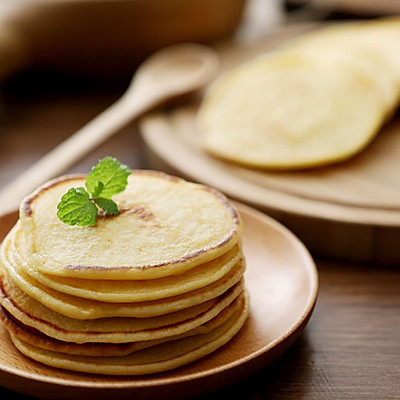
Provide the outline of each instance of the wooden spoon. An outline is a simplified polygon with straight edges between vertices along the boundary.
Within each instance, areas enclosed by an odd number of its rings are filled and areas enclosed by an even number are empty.
[[[15,210],[24,196],[28,194],[41,184],[63,172],[96,147],[121,129],[135,118],[161,104],[186,94],[192,93],[206,85],[216,74],[218,67],[218,57],[214,51],[208,47],[197,44],[181,44],[165,48],[155,53],[146,60],[138,69],[127,90],[124,95],[107,109],[43,157],[16,179],[6,186],[0,193],[0,208],[2,215]]]

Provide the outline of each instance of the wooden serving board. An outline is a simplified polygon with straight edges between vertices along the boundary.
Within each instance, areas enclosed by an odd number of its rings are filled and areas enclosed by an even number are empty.
[[[312,314],[317,299],[318,289],[318,276],[315,264],[306,248],[292,233],[277,222],[257,211],[237,203],[237,208],[244,222],[243,247],[247,265],[245,276],[246,287],[250,298],[250,315],[241,331],[227,344],[214,353],[202,359],[178,369],[157,374],[140,376],[107,376],[66,371],[45,366],[29,359],[20,354],[13,345],[6,330],[0,325],[0,386],[28,395],[44,399],[107,400],[115,396],[119,399],[149,399],[176,400],[207,393],[231,384],[263,368],[285,352],[297,339],[306,326]],[[13,225],[17,217],[15,213],[8,216],[0,216],[0,242]]]
[[[285,172],[271,172],[245,168],[216,159],[202,151],[199,146],[196,128],[196,116],[200,99],[184,106],[152,114],[142,120],[140,124],[141,133],[149,156],[149,165],[153,168],[163,169],[192,180],[202,182],[220,189],[230,197],[251,205],[271,215],[282,222],[301,238],[311,251],[337,258],[357,261],[395,264],[400,263],[400,160],[400,114],[396,115],[386,124],[377,137],[363,152],[350,160],[336,165],[307,171]],[[303,26],[283,31],[251,45],[240,43],[231,43],[218,49],[222,60],[222,71],[250,58],[277,47],[281,43],[311,27]]]

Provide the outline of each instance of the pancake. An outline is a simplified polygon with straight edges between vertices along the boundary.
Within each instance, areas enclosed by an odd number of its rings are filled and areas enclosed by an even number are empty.
[[[31,267],[25,262],[26,252],[20,223],[17,223],[4,242],[4,250],[7,254],[4,258],[4,264],[11,262],[16,270],[20,269],[45,286],[52,288],[57,291],[79,297],[106,302],[127,302],[150,301],[175,296],[189,292],[211,284],[224,276],[235,267],[243,256],[238,244],[224,254],[213,260],[209,261],[186,272],[181,274],[146,281],[140,280],[96,280],[62,277],[47,275]]]
[[[318,54],[291,48],[260,56],[232,69],[217,79],[207,92],[199,109],[197,124],[203,149],[217,157],[253,168],[270,169],[291,169],[310,168],[346,160],[366,147],[376,135],[386,117],[387,109],[382,97],[376,91],[376,82],[354,65],[332,58],[327,62]]]
[[[359,73],[365,80],[369,82],[373,91],[382,102],[387,120],[391,117],[396,109],[399,101],[400,89],[397,78],[393,73],[392,68],[379,53],[377,49],[360,46],[355,43],[351,44],[343,45],[343,40],[328,40],[327,38],[326,43],[312,40],[294,41],[292,49],[300,50],[304,54],[308,53],[321,58],[327,63],[343,64]]]
[[[90,342],[107,342],[118,343],[156,339],[168,337],[186,332],[205,323],[215,317],[235,299],[243,290],[243,283],[240,282],[218,297],[189,308],[172,313],[150,318],[109,317],[90,320],[80,320],[67,317],[51,310],[38,301],[30,297],[13,285],[4,275],[1,280],[1,290],[0,303],[6,310],[25,325],[35,328],[46,335],[59,340],[79,343]]]
[[[82,343],[66,342],[52,338],[29,326],[23,324],[7,311],[4,307],[0,306],[0,318],[7,330],[20,339],[28,343],[46,350],[78,355],[101,356],[120,356],[127,355],[139,350],[163,343],[167,341],[180,339],[184,337],[207,333],[219,326],[232,317],[234,313],[238,311],[242,304],[243,293],[230,304],[223,310],[213,318],[205,323],[182,334],[160,339],[154,339],[145,341],[122,343],[97,343],[90,342]]]
[[[332,62],[332,59],[352,65],[359,69],[360,73],[366,75],[374,81],[377,95],[381,95],[387,109],[388,118],[392,116],[398,105],[400,93],[400,18],[389,18],[370,22],[357,22],[337,24],[305,34],[291,41],[286,48],[296,48],[305,51],[317,53],[327,62]]]
[[[212,155],[227,161],[253,168],[287,170],[311,168],[337,163],[351,158],[369,145],[384,124],[392,117],[400,102],[400,17],[391,17],[368,21],[336,24],[306,33],[291,40],[279,50],[258,57],[234,68],[219,78],[207,92],[201,105],[197,123],[203,149]]]
[[[400,90],[400,53],[399,49],[400,37],[400,18],[396,16],[364,21],[360,21],[337,24],[323,28],[301,35],[289,44],[298,47],[309,47],[330,48],[335,52],[347,52],[349,49],[355,52],[354,59],[360,57],[364,58],[367,53],[374,54],[376,59],[382,61],[385,66],[382,65],[382,75],[387,73],[396,79],[397,83],[394,87]]]
[[[129,178],[126,191],[114,197],[120,212],[118,217],[99,212],[96,225],[88,227],[72,226],[62,223],[57,216],[57,205],[62,195],[71,187],[84,186],[85,176],[66,176],[48,182],[22,201],[19,220],[6,236],[0,248],[0,317],[14,344],[26,356],[48,365],[76,371],[107,374],[146,374],[178,367],[209,354],[230,340],[244,324],[248,314],[248,301],[244,284],[245,260],[241,245],[242,223],[240,217],[224,195],[214,189],[153,171],[134,171]]]
[[[142,318],[153,317],[185,309],[217,297],[223,293],[235,284],[240,281],[244,272],[245,268],[244,262],[240,262],[227,274],[212,284],[185,294],[155,301],[128,303],[110,303],[80,298],[62,293],[43,285],[21,270],[16,269],[14,265],[5,257],[3,257],[4,265],[7,265],[7,274],[13,282],[13,287],[43,304],[50,309],[65,316],[76,319],[91,319],[111,317],[115,316],[120,317],[135,317]],[[14,290],[14,294],[9,297],[17,299],[18,295]],[[2,246],[2,254],[6,247]]]
[[[12,341],[19,350],[26,356],[47,365],[64,369],[89,373],[116,375],[141,375],[157,373],[180,367],[204,357],[220,348],[233,338],[244,325],[249,312],[248,297],[244,296],[243,304],[239,312],[224,323],[208,333],[191,336],[150,347],[125,356],[115,357],[99,357],[74,355],[46,350],[26,342],[11,334]]]
[[[84,186],[84,177],[64,177],[48,182],[22,201],[20,209],[20,217],[27,246],[27,264],[46,274],[67,277],[91,279],[144,280],[179,274],[220,256],[234,247],[240,239],[241,223],[238,213],[221,193],[207,186],[192,183],[165,174],[152,171],[133,171],[128,180],[127,189],[112,198],[119,206],[120,214],[116,217],[101,216],[94,227],[72,227],[61,222],[56,215],[57,205],[62,195],[72,187]]]

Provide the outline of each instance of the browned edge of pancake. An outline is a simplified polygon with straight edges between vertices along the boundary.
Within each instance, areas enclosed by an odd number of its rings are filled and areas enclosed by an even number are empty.
[[[227,306],[233,302],[242,292],[244,287],[244,281],[243,279],[228,289],[222,294],[216,297],[214,303],[211,307],[197,315],[179,322],[174,323],[155,328],[149,328],[138,331],[125,332],[128,335],[141,335],[152,332],[156,335],[157,332],[168,330],[168,333],[163,335],[163,337],[168,337],[176,335],[182,327],[187,325],[192,321],[198,321],[205,317],[206,315],[220,303],[225,301],[229,301]],[[12,312],[12,307],[28,317],[26,318],[48,327],[49,329],[47,333],[52,332],[64,332],[66,335],[80,333],[75,331],[69,331],[54,324],[42,318],[35,317],[35,316],[15,302],[12,297],[10,297],[5,288],[3,283],[4,277],[0,275],[0,295],[2,299],[1,304],[10,312]],[[102,342],[101,338],[105,335],[115,335],[120,333],[118,332],[104,332],[93,331],[89,332],[93,342]],[[10,306],[11,310],[7,309],[7,302]],[[128,319],[131,317],[125,317]],[[200,326],[198,324],[194,326]]]
[[[100,343],[92,342],[82,343],[66,342],[52,338],[44,334],[37,329],[26,325],[17,319],[2,306],[0,304],[0,319],[6,330],[20,339],[28,343],[43,349],[68,354],[106,357],[113,356],[125,356],[137,351],[169,341],[178,340],[185,337],[208,333],[234,316],[243,305],[244,299],[242,292],[232,303],[211,320],[198,327],[191,330],[184,334],[174,336],[163,339],[158,339],[139,342],[113,343]]]
[[[157,264],[152,264],[140,266],[128,266],[106,267],[93,265],[89,266],[79,265],[66,265],[60,266],[60,268],[72,270],[93,270],[110,271],[133,270],[143,270],[160,268],[166,265],[170,265],[183,263],[197,257],[202,254],[213,252],[227,243],[236,235],[241,231],[241,219],[237,211],[226,197],[226,196],[216,189],[203,184],[196,183],[197,186],[213,194],[230,213],[234,222],[234,226],[229,234],[213,246],[203,248],[188,254],[182,258]],[[87,175],[77,174],[71,174],[58,177],[49,181],[38,188],[32,193],[23,199],[20,205],[20,217],[31,218],[33,213],[32,204],[41,194],[59,184],[70,180],[85,179]],[[175,182],[190,182],[175,176],[169,175],[163,172],[150,170],[132,170],[131,175],[140,175],[157,176],[163,179]],[[99,215],[100,218],[115,218],[115,216],[105,216]]]

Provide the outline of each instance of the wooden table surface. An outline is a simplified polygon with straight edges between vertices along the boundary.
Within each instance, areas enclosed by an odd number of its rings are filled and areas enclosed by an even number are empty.
[[[243,399],[319,399],[400,399],[400,268],[380,265],[365,265],[322,259],[314,255],[319,272],[320,290],[316,308],[309,323],[301,337],[282,357],[256,374],[229,387],[203,397],[209,399],[218,399],[232,397]],[[114,82],[110,84],[90,83],[75,79],[67,81],[56,76],[48,77],[38,74],[31,74],[18,77],[0,87],[0,188],[39,157],[75,131],[114,101],[122,93],[128,82]],[[70,172],[86,172],[104,155],[113,155],[133,168],[148,167],[142,152],[140,137],[133,123],[77,165]],[[15,394],[5,389],[0,389],[0,395],[2,399]],[[14,398],[27,399],[22,395]]]

